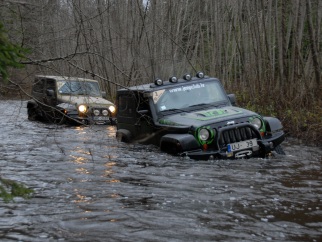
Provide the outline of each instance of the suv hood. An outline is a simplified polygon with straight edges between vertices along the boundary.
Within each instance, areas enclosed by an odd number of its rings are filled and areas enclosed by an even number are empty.
[[[108,105],[114,105],[113,103],[101,97],[82,96],[63,96],[63,95],[59,97],[59,101],[63,103],[68,103],[77,105],[84,104],[89,105],[87,106],[92,106],[101,107],[99,106],[105,107]]]
[[[177,114],[170,115],[162,117],[159,121],[160,124],[180,126],[198,126],[207,125],[216,122],[216,123],[228,120],[228,121],[240,118],[241,117],[257,115],[257,114],[251,111],[237,107],[231,106],[227,106],[222,108],[213,108],[199,111],[191,112],[184,112]]]

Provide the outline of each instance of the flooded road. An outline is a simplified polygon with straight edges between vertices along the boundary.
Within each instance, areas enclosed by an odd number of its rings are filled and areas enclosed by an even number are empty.
[[[27,121],[26,103],[19,101],[0,101],[0,177],[17,181],[35,190],[30,199],[16,198],[14,202],[5,203],[0,199],[0,241],[245,241],[322,241],[322,186],[321,163],[322,151],[318,148],[303,146],[289,140],[283,146],[287,156],[276,156],[269,159],[226,160],[195,161],[188,158],[176,157],[161,153],[157,147],[120,143],[115,140],[115,126],[74,127],[53,125]]]

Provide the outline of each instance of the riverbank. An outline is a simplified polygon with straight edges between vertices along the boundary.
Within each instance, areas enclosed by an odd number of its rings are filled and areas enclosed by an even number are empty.
[[[288,105],[282,104],[276,100],[269,102],[254,98],[254,100],[244,100],[239,102],[239,106],[252,110],[264,116],[273,116],[279,118],[284,126],[284,130],[287,136],[300,140],[303,144],[311,146],[322,146],[320,141],[322,140],[322,105],[320,100],[315,101],[311,106],[303,107],[298,106],[290,104]]]

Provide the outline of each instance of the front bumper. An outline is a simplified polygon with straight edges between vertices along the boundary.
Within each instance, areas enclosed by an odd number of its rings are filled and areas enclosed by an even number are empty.
[[[202,160],[208,160],[211,156],[215,158],[224,159],[249,158],[247,157],[264,157],[272,151],[273,151],[275,147],[282,143],[285,139],[285,134],[281,131],[276,133],[272,136],[268,136],[257,140],[258,144],[258,148],[248,149],[241,150],[237,152],[228,152],[224,150],[205,150],[199,149],[183,152],[179,154],[182,156],[187,156],[193,159]]]
[[[67,113],[67,117],[69,117],[71,121],[73,121],[88,125],[89,124],[114,124],[116,123],[116,119],[115,117],[105,116],[100,116],[88,115],[90,116],[84,115],[80,116],[78,112],[76,111],[71,111]]]

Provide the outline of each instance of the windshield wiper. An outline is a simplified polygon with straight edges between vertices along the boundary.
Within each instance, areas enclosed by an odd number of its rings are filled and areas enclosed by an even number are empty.
[[[188,107],[194,107],[207,106],[214,106],[212,104],[206,103],[202,103],[198,104],[191,105]]]
[[[185,111],[181,109],[171,108],[173,109],[168,109],[160,111],[162,113],[168,113],[166,112],[174,113],[178,113],[183,112]]]
[[[216,108],[226,105],[222,103],[200,103],[202,104],[197,104],[189,106],[190,107],[216,107]]]

